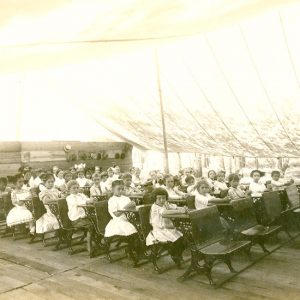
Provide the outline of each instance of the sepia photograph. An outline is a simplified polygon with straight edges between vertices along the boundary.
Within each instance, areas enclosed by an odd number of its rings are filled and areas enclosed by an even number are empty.
[[[300,0],[0,0],[0,101],[1,105],[0,130],[0,300],[172,300],[177,299],[198,300],[300,300]]]

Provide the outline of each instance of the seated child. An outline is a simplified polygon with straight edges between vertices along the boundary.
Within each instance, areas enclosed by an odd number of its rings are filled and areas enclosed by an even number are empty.
[[[54,188],[54,185],[55,179],[53,174],[46,174],[45,177],[45,187],[47,188],[39,193],[39,198],[43,203],[45,207],[46,211],[36,222],[36,233],[42,234],[43,233],[59,229],[59,224],[56,217],[53,214],[50,209],[47,203],[58,199],[60,195],[60,193],[58,189]]]
[[[208,173],[207,183],[208,183],[211,189],[213,189],[214,185],[214,183],[216,180],[217,175],[215,171],[214,170],[210,170]]]
[[[124,195],[126,196],[128,196],[139,193],[141,192],[136,188],[132,182],[132,175],[129,173],[125,173],[122,177],[122,179],[124,183]]]
[[[71,222],[73,227],[88,227],[87,238],[87,249],[90,255],[92,254],[92,237],[94,233],[93,227],[89,219],[86,218],[85,212],[83,208],[78,205],[83,205],[92,202],[87,196],[79,192],[79,183],[75,180],[70,180],[67,185],[69,193],[69,196],[66,197],[68,208],[68,216]]]
[[[252,198],[258,198],[262,197],[263,193],[268,190],[266,186],[261,182],[260,181],[261,175],[262,177],[262,172],[258,170],[253,170],[250,175],[252,177],[253,181],[253,182],[250,183],[249,187],[249,191]]]
[[[231,199],[232,200],[237,200],[241,198],[245,198],[246,197],[246,193],[240,188],[239,183],[240,177],[236,174],[230,174],[228,178],[228,181],[230,185],[230,188],[229,188],[227,197]]]
[[[87,185],[90,186],[93,184],[92,176],[93,174],[91,169],[86,169],[85,173],[85,177],[87,180]]]
[[[214,195],[218,196],[221,195],[221,192],[224,191],[228,190],[228,188],[225,182],[225,173],[222,171],[221,171],[217,173],[217,179],[214,183]]]
[[[64,172],[62,170],[58,169],[56,173],[55,182],[55,184],[54,182],[56,188],[59,189],[61,188],[61,186],[65,185]]]
[[[195,178],[192,176],[187,176],[185,179],[185,180],[187,187],[187,193],[189,193],[189,194],[193,192],[195,188]]]
[[[84,187],[88,186],[88,181],[85,177],[84,172],[84,170],[80,169],[77,172],[77,176],[76,180],[79,185],[80,188],[84,188]]]
[[[114,181],[113,176],[114,176],[114,172],[113,168],[109,167],[111,168],[108,168],[107,172],[108,176],[106,182],[106,187],[109,192],[113,191],[112,190],[112,182]]]
[[[132,183],[133,183],[135,187],[140,187],[142,183],[142,181],[140,177],[141,171],[139,168],[134,168],[134,173],[132,175]]]
[[[224,203],[229,202],[229,200],[224,198],[225,199],[216,198],[210,195],[209,193],[210,189],[209,185],[206,180],[202,179],[197,184],[195,190],[191,193],[196,196],[195,197],[195,208],[198,209],[202,209],[210,205],[220,203]]]
[[[90,188],[90,196],[91,198],[94,197],[101,195],[102,195],[102,190],[100,184],[101,177],[100,174],[96,173],[95,172],[92,176],[92,179],[93,183],[91,187]]]
[[[128,244],[128,249],[132,259],[136,262],[138,258],[134,257],[133,252],[137,251],[136,252],[139,257],[141,248],[140,246],[136,228],[128,221],[124,213],[119,211],[123,209],[134,208],[135,206],[135,202],[130,200],[131,199],[123,195],[124,185],[123,180],[116,180],[112,182],[112,187],[113,195],[108,201],[108,211],[112,218],[107,225],[105,229],[105,237],[122,236],[127,238]]]
[[[273,191],[280,191],[286,189],[284,188],[290,185],[293,184],[293,180],[291,180],[287,181],[282,178],[280,178],[280,172],[276,170],[273,170],[271,174],[272,179],[271,182],[271,186]]]
[[[185,213],[187,209],[183,208],[179,208],[174,204],[167,204],[168,197],[168,193],[165,189],[161,188],[157,188],[153,190],[151,197],[154,203],[151,207],[150,218],[150,223],[153,229],[148,235],[146,239],[146,245],[149,246],[155,244],[159,242],[169,242],[169,252],[174,262],[179,265],[182,260],[182,254],[184,250],[184,246],[183,237],[182,233],[175,228],[171,220],[167,218],[163,218],[163,214]]]
[[[107,182],[108,176],[107,172],[103,172],[100,174],[101,182],[100,180],[100,185],[102,193],[104,193],[104,194],[109,192],[109,189],[107,187]]]
[[[120,167],[119,166],[115,166],[113,169],[113,173],[114,173],[112,178],[113,182],[115,180],[119,180],[121,175]]]
[[[29,225],[30,234],[34,235],[35,231],[35,227],[33,218],[32,214],[26,207],[23,201],[32,198],[30,191],[23,189],[24,181],[23,175],[19,173],[19,174],[15,175],[13,179],[13,184],[14,182],[15,188],[11,194],[11,200],[14,207],[8,213],[6,222],[8,227],[11,227],[16,225],[25,224]]]
[[[174,177],[171,175],[167,175],[165,178],[165,188],[168,193],[168,198],[171,199],[180,199],[184,198],[188,196],[187,194],[182,192],[177,189],[176,191],[174,188]]]

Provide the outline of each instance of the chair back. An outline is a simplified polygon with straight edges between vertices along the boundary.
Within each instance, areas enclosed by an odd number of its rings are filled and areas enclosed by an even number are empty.
[[[82,193],[86,195],[89,199],[90,195],[90,187],[86,186],[82,188]]]
[[[213,206],[189,212],[189,216],[191,221],[193,238],[196,244],[201,244],[205,245],[222,239],[224,233],[224,229],[221,224],[218,210],[216,206]]]
[[[279,191],[273,191],[271,192],[266,192],[263,194],[262,201],[263,201],[266,218],[268,223],[270,223],[274,221],[280,217],[281,215],[282,209],[280,196],[278,192]]]
[[[220,198],[224,198],[228,195],[228,191],[230,190],[227,189],[225,190],[221,190],[220,193]]]
[[[104,201],[108,200],[107,194],[103,194],[101,195],[94,196],[92,197],[96,199],[96,201]]]
[[[32,205],[32,213],[35,219],[36,220],[37,220],[47,212],[43,203],[39,198],[40,197],[33,197],[31,201]]]
[[[186,204],[188,208],[189,209],[193,209],[197,208],[195,206],[195,196],[189,196],[186,200]]]
[[[291,185],[286,188],[286,192],[288,199],[288,203],[290,208],[296,208],[300,206],[299,195],[297,187],[295,185]]]
[[[137,204],[135,205],[139,205],[143,204],[143,195],[131,195],[129,198]]]
[[[65,229],[68,229],[72,227],[72,223],[68,216],[68,207],[66,199],[60,199],[57,201],[58,211],[58,220],[60,224],[61,227]]]
[[[150,218],[151,204],[148,205],[140,206],[138,210],[140,223],[141,227],[141,231],[144,239],[145,241],[149,233],[152,229],[152,227],[150,223]]]
[[[94,203],[95,208],[97,225],[97,232],[104,235],[105,231],[105,229],[107,225],[111,219],[111,215],[109,214],[108,207],[108,201],[106,200],[102,200],[104,201],[101,201]]]
[[[235,229],[239,230],[237,231],[242,231],[252,227],[258,224],[256,219],[255,210],[253,204],[253,202],[251,198],[247,198],[245,199],[241,199],[233,201],[231,203],[232,208],[235,222],[234,223]]]

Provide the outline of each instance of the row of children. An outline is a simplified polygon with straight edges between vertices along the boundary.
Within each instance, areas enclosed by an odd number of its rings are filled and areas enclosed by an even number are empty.
[[[44,189],[39,192],[38,196],[45,208],[45,213],[36,220],[24,204],[24,200],[30,199],[34,196],[31,190],[24,188],[24,176],[19,173],[13,177],[14,188],[11,193],[12,203],[14,207],[10,210],[7,216],[7,226],[11,227],[23,224],[27,224],[32,235],[36,233],[43,233],[51,231],[59,231],[59,225],[55,215],[53,215],[46,203],[59,199],[61,195],[58,189],[54,186],[55,178],[53,174],[47,173],[44,177]],[[180,264],[184,247],[182,233],[175,229],[171,221],[162,217],[163,212],[172,213],[177,212],[181,213],[186,210],[182,208],[178,208],[174,205],[166,205],[168,198],[168,192],[162,188],[155,188],[151,195],[153,204],[151,209],[150,220],[153,229],[149,234],[146,240],[147,246],[160,242],[169,242],[169,251],[175,263]],[[108,202],[108,211],[112,218],[106,227],[105,232],[105,237],[120,236],[125,236],[128,240],[128,245],[132,246],[131,252],[136,252],[135,261],[142,255],[140,242],[135,227],[129,222],[124,214],[120,210],[134,207],[135,203],[128,196],[124,195],[125,185],[123,180],[117,179],[112,182],[112,195]],[[87,248],[91,255],[94,248],[93,241],[94,229],[90,221],[86,216],[82,205],[92,202],[93,200],[80,192],[80,186],[76,180],[72,179],[67,183],[68,195],[66,198],[68,209],[68,216],[74,227],[81,227],[85,226],[89,228],[87,236]],[[5,189],[5,182],[2,187],[3,193]]]

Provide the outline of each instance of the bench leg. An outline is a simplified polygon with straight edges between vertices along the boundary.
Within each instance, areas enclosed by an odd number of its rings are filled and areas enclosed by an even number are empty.
[[[233,267],[231,261],[231,259],[229,255],[227,255],[222,258],[223,262],[227,265],[230,271],[230,272],[235,273],[236,273],[236,271]]]
[[[162,272],[158,265],[157,266],[157,262],[159,255],[159,250],[160,252],[159,245],[152,245],[150,249],[151,249],[151,261],[153,265],[154,269],[154,271],[158,273],[159,275]]]

